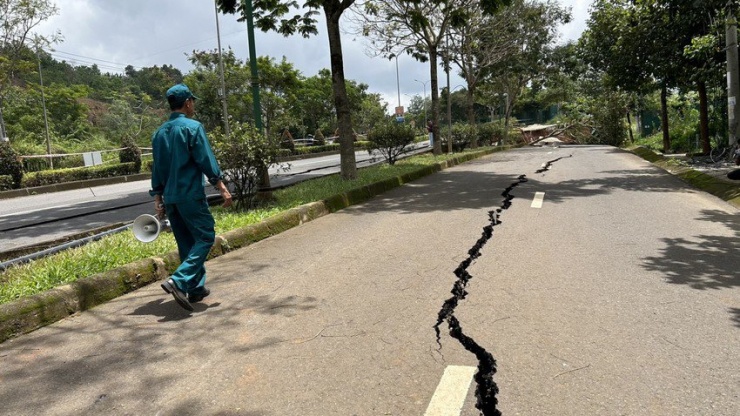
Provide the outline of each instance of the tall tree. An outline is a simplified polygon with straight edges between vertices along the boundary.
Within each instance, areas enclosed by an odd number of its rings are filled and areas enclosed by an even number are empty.
[[[462,78],[466,81],[466,102],[468,123],[474,125],[476,120],[475,109],[475,99],[479,82],[492,67],[504,61],[516,51],[515,30],[516,19],[505,9],[493,15],[486,15],[479,9],[472,9],[466,25],[451,28],[450,44],[446,51],[452,63],[456,65]],[[473,148],[477,147],[477,138],[470,144]]]
[[[553,0],[540,1],[530,0],[516,0],[501,13],[507,14],[507,19],[513,19],[513,41],[517,50],[501,62],[493,66],[488,73],[488,81],[492,83],[494,89],[505,95],[505,139],[508,132],[509,121],[512,110],[526,87],[534,80],[546,74],[549,62],[555,50],[559,25],[570,22],[570,12]]]
[[[674,0],[597,0],[592,7],[592,13],[581,43],[585,58],[595,68],[608,74],[614,86],[631,92],[644,93],[657,86],[661,92],[661,119],[664,151],[670,151],[671,141],[668,122],[667,95],[672,88],[685,88],[692,84],[699,91],[703,124],[700,130],[703,142],[708,146],[706,82],[718,79],[711,74],[717,71],[720,58],[708,51],[705,43],[708,39],[703,37],[712,34],[712,21],[722,20],[725,0],[690,1]],[[708,50],[719,47],[717,36]]]
[[[309,0],[302,6],[306,10],[303,15],[297,14],[289,18],[283,18],[293,8],[298,7],[298,3],[293,0],[257,0],[252,5],[252,0],[216,0],[219,7],[224,13],[240,13],[242,18],[246,18],[248,10],[253,12],[256,26],[264,31],[273,30],[287,36],[298,32],[305,37],[318,33],[316,27],[318,10],[323,10],[325,16],[329,43],[333,92],[334,103],[336,110],[339,127],[340,139],[341,176],[345,179],[355,179],[357,174],[350,106],[346,90],[340,28],[339,22],[343,14],[356,0]]]
[[[277,129],[278,134],[291,121],[290,112],[290,103],[298,100],[297,92],[302,78],[300,73],[284,56],[280,63],[276,63],[273,58],[259,56],[258,61],[260,85],[264,94],[262,98],[262,111],[265,122],[266,137],[271,137]]]
[[[440,108],[438,74],[440,51],[450,26],[454,23],[462,26],[468,10],[473,8],[476,0],[422,0],[418,1],[396,0],[368,0],[358,4],[358,11],[355,15],[358,31],[368,38],[372,51],[377,55],[391,58],[404,53],[409,54],[420,61],[429,63],[431,86],[431,118],[433,126],[433,137],[440,138]],[[435,155],[442,154],[441,140],[437,139],[433,143],[433,151]]]
[[[49,0],[0,0],[0,141],[6,137],[6,129],[3,114],[4,95],[14,78],[18,76],[18,69],[33,67],[27,63],[23,65],[22,53],[29,51],[27,43],[30,39],[37,50],[59,41],[61,37],[58,33],[49,37],[44,37],[33,34],[33,30],[41,23],[58,13],[56,6]]]
[[[368,0],[358,4],[357,23],[360,33],[368,37],[371,48],[378,55],[390,58],[405,53],[409,54],[419,61],[429,62],[431,86],[432,120],[434,137],[439,138],[440,107],[438,73],[438,61],[441,51],[449,45],[449,31],[454,27],[459,29],[472,23],[471,16],[475,15],[475,10],[482,10],[483,15],[491,15],[505,5],[509,4],[512,0]],[[434,140],[434,154],[441,154],[441,140]],[[445,64],[449,71],[449,62]]]
[[[197,108],[199,120],[210,130],[223,126],[223,112],[219,92],[221,88],[218,67],[219,57],[217,49],[210,51],[193,51],[188,60],[194,65],[194,69],[185,77],[185,81],[194,92],[202,99]],[[243,86],[249,83],[249,73],[246,63],[236,58],[234,51],[230,49],[222,54],[225,71],[225,89],[224,93],[226,97],[231,119],[237,122],[253,122],[253,116],[250,110],[253,99]]]

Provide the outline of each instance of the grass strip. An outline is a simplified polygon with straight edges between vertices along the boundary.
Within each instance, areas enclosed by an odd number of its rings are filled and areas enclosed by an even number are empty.
[[[109,236],[99,241],[9,269],[0,275],[0,304],[37,294],[93,275],[111,270],[142,259],[162,256],[177,249],[172,233],[165,233],[153,242],[145,244],[137,241],[129,231]],[[338,174],[311,180],[274,192],[275,200],[268,206],[246,212],[236,212],[219,208],[212,209],[216,222],[216,235],[261,222],[296,207],[313,202],[327,200],[337,195],[370,185],[394,180],[453,159],[457,159],[469,152],[471,159],[476,150],[446,155],[434,156],[429,154],[414,156],[400,161],[393,165],[383,164],[358,170],[358,179],[351,181],[343,180]]]

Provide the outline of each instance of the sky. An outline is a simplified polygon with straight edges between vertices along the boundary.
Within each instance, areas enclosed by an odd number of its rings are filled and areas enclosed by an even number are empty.
[[[51,52],[55,59],[75,65],[97,65],[102,72],[122,73],[125,66],[131,65],[137,68],[166,65],[173,65],[185,74],[193,68],[186,58],[195,50],[217,50],[216,11],[212,0],[53,0],[60,12],[36,28],[39,34],[48,35],[60,30],[63,39]],[[399,56],[398,62],[380,57],[370,57],[363,39],[348,33],[342,33],[345,78],[369,85],[369,93],[380,93],[390,112],[399,104],[407,108],[413,96],[430,96],[429,64],[417,62],[409,56]],[[320,69],[330,67],[328,40],[322,16],[318,34],[308,39],[295,35],[287,37],[274,33],[264,33],[255,29],[256,52],[258,56],[270,56],[279,62],[284,55],[305,77],[316,75]],[[239,59],[245,61],[248,57],[248,40],[245,23],[238,22],[235,16],[219,14],[219,19],[222,49],[232,48]],[[561,28],[561,42],[577,39],[585,28],[591,0],[560,0],[561,5],[572,8],[573,21]],[[465,82],[452,72],[450,83],[453,90]],[[447,85],[444,73],[440,68],[439,75],[440,88]],[[347,23],[345,16],[340,23]]]

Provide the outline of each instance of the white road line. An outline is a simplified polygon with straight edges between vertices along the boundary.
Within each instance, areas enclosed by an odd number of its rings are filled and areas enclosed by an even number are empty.
[[[531,206],[533,208],[542,208],[544,198],[545,194],[544,192],[536,192],[533,200]]]
[[[448,366],[445,370],[441,380],[424,415],[425,416],[447,416],[460,415],[470,384],[476,371],[476,367],[462,366]]]

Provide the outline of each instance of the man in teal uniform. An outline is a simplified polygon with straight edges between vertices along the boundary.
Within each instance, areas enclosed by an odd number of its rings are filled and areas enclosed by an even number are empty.
[[[214,222],[206,200],[203,176],[220,192],[226,208],[232,204],[232,197],[222,180],[223,176],[201,123],[192,119],[195,112],[195,97],[185,84],[177,84],[167,91],[166,96],[172,112],[168,121],[161,126],[152,137],[153,165],[150,194],[155,197],[155,208],[159,217],[167,216],[177,243],[181,264],[170,278],[160,285],[166,292],[172,294],[179,305],[188,310],[193,310],[191,303],[198,302],[211,293],[205,286],[206,277],[204,264],[215,239]]]

